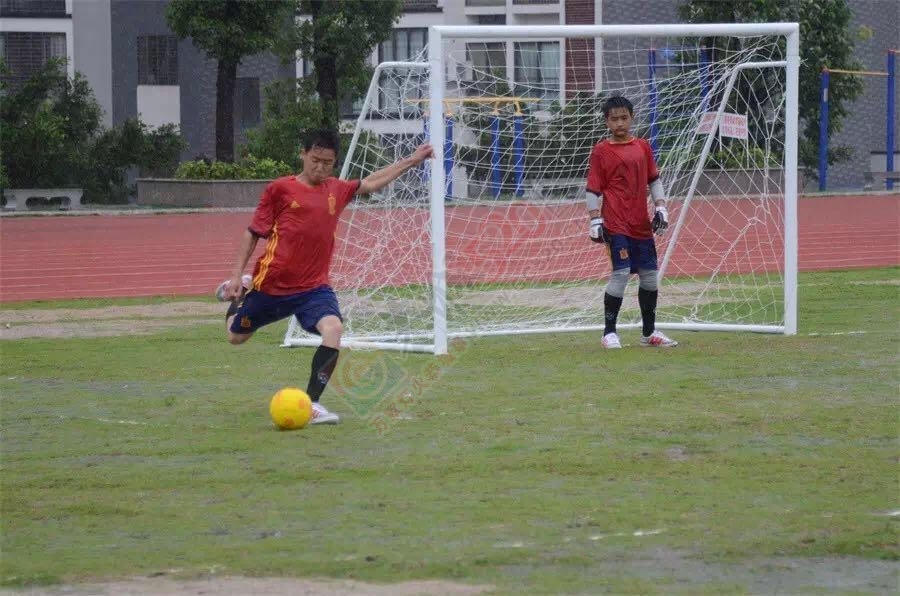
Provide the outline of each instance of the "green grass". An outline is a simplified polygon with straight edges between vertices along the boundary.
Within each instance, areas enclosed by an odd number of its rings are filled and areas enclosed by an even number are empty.
[[[683,344],[676,349],[602,351],[596,333],[483,338],[456,346],[451,358],[347,350],[324,402],[344,416],[341,426],[286,432],[273,431],[267,412],[268,397],[285,384],[305,386],[312,349],[279,349],[284,326],[271,326],[243,347],[228,346],[218,324],[136,337],[7,341],[0,344],[2,525],[0,583],[11,587],[158,573],[176,569],[187,578],[217,569],[230,575],[338,577],[384,582],[433,577],[496,586],[498,593],[568,593],[879,592],[863,580],[895,567],[898,557],[898,486],[898,269],[802,274],[798,336],[672,332]],[[860,583],[781,583],[776,561],[813,562],[824,558],[857,564]],[[43,305],[91,308],[111,301],[82,301]],[[625,331],[622,340],[635,347],[638,332]]]

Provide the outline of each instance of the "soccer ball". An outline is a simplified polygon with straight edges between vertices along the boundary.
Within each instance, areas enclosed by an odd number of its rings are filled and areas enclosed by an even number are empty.
[[[306,392],[297,388],[289,387],[279,390],[272,398],[269,409],[271,417],[275,425],[282,430],[290,430],[302,428],[308,423],[312,416],[312,402]]]

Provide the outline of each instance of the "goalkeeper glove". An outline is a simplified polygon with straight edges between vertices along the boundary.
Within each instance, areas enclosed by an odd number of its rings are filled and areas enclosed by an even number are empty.
[[[603,225],[603,217],[596,217],[591,219],[590,226],[590,230],[589,234],[592,241],[599,243],[606,243],[609,241],[609,237],[605,228]]]
[[[668,214],[665,206],[656,206],[655,210],[655,214],[652,221],[652,229],[655,234],[660,235],[664,234],[668,226]]]

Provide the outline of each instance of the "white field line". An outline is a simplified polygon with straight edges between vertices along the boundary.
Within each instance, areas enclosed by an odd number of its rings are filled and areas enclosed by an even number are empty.
[[[854,335],[863,335],[867,333],[866,331],[862,330],[856,330],[854,331],[823,333],[814,332],[806,334],[809,336],[831,336]]]

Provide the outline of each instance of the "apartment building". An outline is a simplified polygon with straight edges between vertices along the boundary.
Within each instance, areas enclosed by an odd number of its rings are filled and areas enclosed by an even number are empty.
[[[109,127],[136,116],[153,127],[173,122],[179,126],[189,145],[183,158],[215,155],[215,132],[216,64],[188,40],[179,41],[165,21],[166,0],[0,0],[0,54],[11,70],[10,83],[14,86],[26,79],[51,57],[67,57],[69,73],[79,72],[87,78],[103,111],[103,124]],[[235,141],[239,143],[245,141],[245,131],[261,123],[263,90],[270,81],[295,77],[296,69],[272,55],[258,55],[246,58],[239,67],[235,96]]]
[[[55,58],[66,58],[75,55],[73,13],[73,0],[0,0],[0,59],[4,60],[11,71],[8,81],[12,86],[16,87],[38,70],[49,60]],[[74,61],[69,61],[68,70],[70,76],[74,75],[77,66]]]

